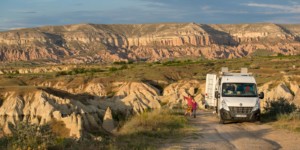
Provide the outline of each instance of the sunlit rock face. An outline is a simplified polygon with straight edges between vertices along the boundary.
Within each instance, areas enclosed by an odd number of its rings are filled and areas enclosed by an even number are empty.
[[[67,98],[58,97],[57,95],[41,90],[34,90],[27,93],[23,93],[9,92],[4,93],[4,101],[0,109],[0,117],[1,115],[0,124],[2,126],[7,126],[8,123],[15,125],[19,122],[28,122],[34,124],[43,125],[52,121],[62,121],[70,131],[69,134],[70,137],[80,137],[84,127],[92,128],[91,127],[96,128],[101,125],[101,120],[96,115],[105,113],[96,106],[86,106],[79,101],[73,99]]]
[[[182,57],[184,56],[203,57],[211,59],[218,58],[235,58],[248,56],[257,51],[269,51],[271,55],[279,53],[287,55],[294,55],[300,53],[300,25],[280,25],[267,23],[259,24],[244,24],[212,25],[189,23],[170,23],[168,24],[144,24],[122,25],[109,25],[83,24],[60,26],[49,26],[36,28],[15,30],[12,31],[0,32],[0,61],[52,60],[56,63],[76,63],[99,62],[125,61],[132,60],[155,61],[163,59]]]
[[[113,113],[121,113],[125,115],[129,115],[138,114],[150,109],[160,109],[161,106],[158,97],[159,91],[150,85],[140,82],[122,82],[114,83],[113,89],[116,93],[112,97],[108,97],[102,84],[98,83],[88,83],[84,85],[73,87],[69,87],[62,83],[53,84],[49,82],[50,83],[43,83],[44,88],[27,88],[17,87],[13,89],[2,89],[0,92],[1,96],[0,115],[0,126],[6,135],[10,133],[9,124],[15,125],[19,122],[27,122],[33,124],[41,125],[50,124],[54,121],[62,122],[69,131],[69,136],[71,137],[80,138],[84,132],[95,131],[103,131],[103,129],[110,132],[114,129]]]
[[[203,107],[203,106],[202,102],[205,89],[205,84],[200,82],[196,80],[183,80],[176,82],[167,86],[164,90],[163,94],[161,98],[161,101],[169,106],[169,108],[173,108],[177,106],[182,106],[187,104],[186,100],[184,99],[184,95],[185,97],[189,94],[193,96],[194,96],[195,101],[198,103],[198,106]]]
[[[142,82],[112,82],[110,92],[101,82],[95,81],[82,83],[78,80],[73,82],[66,83],[62,81],[58,82],[52,82],[48,81],[42,82],[34,82],[35,86],[13,86],[0,89],[0,127],[5,134],[11,134],[10,126],[18,124],[20,122],[27,122],[31,124],[43,125],[57,121],[63,123],[68,131],[68,136],[78,138],[82,137],[87,132],[94,131],[114,132],[117,123],[114,119],[114,115],[120,113],[124,116],[130,117],[131,115],[140,114],[148,110],[172,108],[180,107],[187,104],[183,97],[189,94],[194,96],[200,107],[204,107],[202,102],[205,89],[205,83],[197,80],[190,80],[186,79],[175,82],[168,85],[164,88],[160,90],[150,84]],[[264,108],[266,100],[276,100],[282,97],[299,105],[299,84],[295,81],[289,81],[287,76],[282,81],[271,81],[259,87],[259,91],[265,92],[265,98],[260,105]],[[278,84],[273,83],[278,82]]]
[[[290,81],[289,77],[294,77],[298,76],[299,77],[298,75],[295,75],[291,76],[285,76],[279,81],[271,81],[266,83],[258,88],[260,92],[264,92],[264,98],[261,102],[261,108],[264,108],[266,105],[267,101],[277,101],[277,100],[282,98],[288,101],[297,105],[298,106],[300,106],[300,99],[299,95],[300,91],[300,83],[296,81]]]

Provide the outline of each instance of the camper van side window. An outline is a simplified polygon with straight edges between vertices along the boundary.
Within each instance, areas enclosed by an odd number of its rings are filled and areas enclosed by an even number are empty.
[[[222,88],[222,96],[225,97],[257,97],[257,94],[256,85],[252,83],[223,83]]]

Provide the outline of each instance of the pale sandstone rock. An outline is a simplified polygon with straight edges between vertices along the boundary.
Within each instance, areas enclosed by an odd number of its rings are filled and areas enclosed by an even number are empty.
[[[295,94],[295,96],[293,102],[298,106],[300,106],[300,90],[298,90]]]
[[[115,127],[114,125],[114,121],[112,116],[112,112],[110,108],[108,107],[106,110],[103,120],[103,122],[102,126],[106,131],[111,132],[113,131]]]
[[[159,95],[159,90],[145,83],[135,82],[130,82],[128,83],[114,83],[118,85],[114,90],[117,91],[114,97],[113,98],[116,102],[120,109],[124,109],[132,108],[133,112],[140,113],[148,109],[157,109],[161,108],[158,97]],[[121,105],[126,105],[124,106]]]
[[[295,82],[290,82],[290,88],[292,91],[293,92],[296,94],[300,89],[299,85],[300,86],[297,82],[293,81]]]
[[[187,96],[187,94],[190,94],[195,96],[194,98],[201,108],[202,106],[202,102],[201,102],[203,98],[202,93],[200,93],[204,91],[203,86],[199,81],[195,80],[181,80],[181,81],[171,84],[164,89],[163,96],[162,95],[161,100],[163,103],[167,103],[171,108],[179,104],[181,105],[185,105],[186,103],[186,102],[183,97],[183,96]]]
[[[5,95],[5,100],[3,104],[0,108],[0,122],[0,126],[4,126],[5,124],[10,123],[14,125],[18,122],[22,121],[31,123],[41,125],[48,123],[54,120],[63,121],[66,126],[70,131],[70,136],[76,137],[78,138],[82,136],[83,128],[88,129],[96,129],[100,130],[101,123],[101,118],[99,118],[98,114],[102,114],[102,110],[98,109],[95,106],[85,105],[78,101],[73,99],[61,98],[41,90],[37,90],[32,92],[24,94],[20,97],[17,93],[11,92]],[[97,104],[101,106],[101,103]],[[4,120],[3,116],[6,116]],[[90,101],[95,101],[94,99]]]
[[[36,89],[22,94],[13,91],[3,93],[5,100],[3,104],[0,108],[0,126],[4,126],[9,123],[14,125],[19,122],[29,122],[33,124],[43,125],[52,122],[53,120],[58,121],[62,121],[66,126],[69,131],[69,136],[78,138],[82,136],[83,132],[90,131],[102,130],[102,117],[103,115],[106,122],[104,125],[108,124],[106,119],[109,118],[110,109],[104,110],[108,107],[130,116],[133,113],[141,113],[146,110],[151,109],[158,109],[161,107],[159,101],[159,90],[147,84],[139,82],[123,82],[119,83],[115,83],[114,90],[117,91],[114,97],[103,99],[97,98],[81,100],[71,99],[66,96],[63,98],[59,97],[57,93],[61,91],[41,90]],[[98,92],[91,89],[103,91],[104,87],[97,84],[92,84],[89,89],[91,93]],[[49,82],[44,85],[56,87],[59,84],[53,84]],[[80,86],[76,89],[85,89],[85,86]],[[70,92],[78,92],[78,90],[74,89]],[[59,85],[64,86],[61,82]],[[106,90],[105,92],[102,94],[106,94]]]
[[[8,135],[12,133],[12,132],[10,128],[8,123],[7,123],[3,126],[3,130],[4,134],[7,134]]]
[[[293,101],[294,97],[291,93],[291,92],[287,87],[285,84],[286,83],[281,83],[277,85],[277,86],[272,89],[269,89],[269,85],[273,83],[272,81],[270,82],[269,82],[260,87],[259,86],[259,91],[262,92],[264,92],[265,97],[264,98],[261,102],[261,106],[262,110],[266,105],[266,102],[269,101],[278,100],[279,98],[283,98],[291,102]]]
[[[291,92],[284,83],[282,83],[278,84],[275,88],[268,90],[269,86],[270,83],[268,83],[263,86],[259,88],[259,89],[265,93],[265,100],[275,100],[281,98],[281,97],[290,101],[293,100],[293,94],[292,96]]]
[[[9,91],[1,93],[5,99],[4,103],[0,108],[0,126],[6,127],[8,123],[14,125],[21,121],[41,125],[48,123],[54,120],[63,122],[68,130],[70,130],[69,136],[80,138],[84,132],[106,129],[110,131],[113,130],[113,121],[109,122],[109,118],[112,118],[111,111],[124,113],[128,116],[134,113],[138,114],[150,109],[161,109],[161,103],[166,104],[171,108],[180,105],[184,105],[187,103],[182,99],[188,93],[195,95],[195,99],[198,103],[200,107],[202,107],[201,102],[204,93],[205,83],[201,83],[196,80],[182,80],[169,85],[164,90],[162,95],[160,95],[160,91],[148,84],[140,82],[115,82],[112,86],[115,95],[110,98],[105,97],[107,92],[101,83],[93,82],[90,86],[84,84],[80,86],[66,86],[66,84],[61,82],[57,83],[48,82],[42,83],[45,86],[59,88],[65,87],[65,91],[75,94],[81,93],[80,89],[91,94],[102,96],[89,99],[81,100],[65,97],[63,98],[58,96],[55,91],[39,90],[36,89],[32,91],[21,94],[15,91]],[[271,90],[268,89],[270,82],[260,87],[260,91],[264,91],[267,99],[276,99],[280,97],[283,97],[291,101],[297,101],[297,95],[294,99],[291,93],[283,82]],[[296,89],[297,83],[291,83],[291,89]],[[5,133],[9,133],[9,129],[5,127]],[[104,122],[101,121],[104,116]],[[296,95],[299,93],[299,89]]]

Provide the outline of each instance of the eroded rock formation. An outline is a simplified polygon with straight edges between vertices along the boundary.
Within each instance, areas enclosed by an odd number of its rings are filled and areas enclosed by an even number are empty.
[[[0,61],[41,60],[49,60],[56,63],[60,62],[69,63],[106,62],[134,60],[153,61],[169,58],[173,58],[187,56],[212,58],[232,58],[248,56],[257,51],[268,51],[272,54],[282,53],[288,55],[300,54],[300,25],[281,25],[268,23],[258,24],[212,25],[189,23],[171,23],[167,24],[144,24],[122,25],[109,25],[83,24],[59,26],[50,26],[28,29],[24,29],[2,32],[0,32]]]
[[[189,94],[193,95],[197,103],[202,107],[203,94],[205,90],[204,84],[201,84],[199,81],[195,80],[181,80],[181,81],[171,84],[164,89],[163,95],[161,98],[162,103],[165,103],[171,108],[175,107],[179,105],[184,105],[187,103],[185,99],[184,101],[184,96],[186,96]]]
[[[265,97],[261,103],[261,108],[265,107],[267,101],[275,101],[281,98],[282,98],[288,101],[297,105],[298,106],[300,106],[299,94],[300,92],[300,85],[298,82],[294,81],[290,81],[290,78],[294,78],[297,76],[295,75],[291,76],[284,76],[282,80],[280,81],[271,81],[267,83],[266,83],[260,87],[259,86],[259,91],[264,92],[265,96]]]
[[[8,122],[14,125],[18,122],[29,122],[35,124],[42,125],[50,122],[54,120],[58,121],[62,121],[70,131],[68,136],[75,137],[80,137],[84,128],[89,128],[100,129],[102,123],[98,115],[103,115],[105,112],[94,105],[85,105],[78,100],[73,99],[69,97],[63,98],[54,94],[48,91],[33,89],[35,90],[20,93],[14,92],[15,91],[0,93],[3,94],[4,101],[0,109],[0,117],[1,115],[0,124],[2,126],[7,126]]]
[[[204,107],[201,102],[203,98],[205,84],[196,80],[182,80],[171,84],[164,88],[162,93],[157,89],[149,84],[141,82],[116,82],[112,83],[111,91],[107,91],[103,84],[99,83],[93,83],[79,84],[82,86],[71,86],[65,83],[50,83],[52,82],[37,83],[36,87],[9,87],[0,89],[0,126],[7,135],[11,132],[8,124],[16,125],[19,122],[28,122],[34,124],[42,125],[56,121],[62,122],[69,132],[68,136],[80,138],[84,132],[95,131],[101,131],[105,130],[111,132],[114,130],[114,121],[113,114],[121,113],[126,116],[127,115],[138,114],[149,109],[159,109],[165,105],[171,108],[187,104],[182,97],[188,94],[194,95],[200,107]],[[299,91],[299,84],[295,81],[289,81],[285,80],[274,86],[270,86],[271,83],[267,83],[258,89],[265,92],[265,99],[275,100],[282,97],[292,102],[296,102]],[[291,94],[296,92],[296,95]],[[265,105],[262,102],[262,107]]]
[[[114,120],[112,114],[112,112],[109,106],[106,110],[103,120],[103,124],[102,126],[106,131],[111,132],[115,129]]]
[[[69,132],[69,136],[78,138],[82,136],[83,132],[88,131],[100,131],[104,130],[112,131],[113,127],[111,126],[113,122],[112,111],[116,113],[122,113],[126,115],[130,115],[133,113],[140,113],[148,109],[160,109],[160,104],[158,101],[158,90],[151,86],[144,83],[132,82],[129,83],[126,82],[122,83],[115,83],[117,92],[113,97],[106,97],[106,91],[96,84],[84,85],[83,91],[90,92],[88,93],[83,93],[79,90],[74,90],[70,87],[60,88],[65,86],[62,84],[51,86],[50,82],[48,87],[40,88],[32,88],[25,87],[23,90],[22,87],[15,89],[2,89],[1,93],[0,118],[0,126],[3,127],[5,133],[11,133],[8,124],[16,125],[19,122],[28,122],[34,124],[42,125],[56,121],[60,121],[64,123]],[[65,89],[63,90],[59,90],[55,88]],[[104,90],[104,94],[100,92]]]

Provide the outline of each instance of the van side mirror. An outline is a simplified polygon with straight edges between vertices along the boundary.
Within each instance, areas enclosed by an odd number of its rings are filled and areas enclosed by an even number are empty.
[[[220,98],[220,93],[217,91],[215,91],[215,98]]]
[[[264,97],[264,93],[262,92],[260,92],[258,97],[261,99],[265,98]]]

